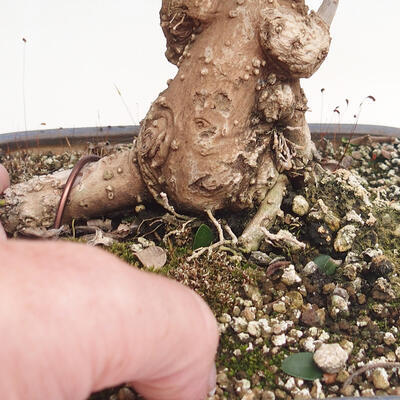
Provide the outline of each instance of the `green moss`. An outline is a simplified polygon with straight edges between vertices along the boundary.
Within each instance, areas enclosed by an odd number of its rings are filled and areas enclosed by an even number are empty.
[[[327,176],[320,180],[318,186],[312,185],[306,186],[305,195],[307,200],[314,204],[321,198],[323,201],[333,213],[343,219],[347,212],[353,209],[359,213],[364,211],[364,204],[362,199],[355,194],[355,190],[350,185],[346,184],[339,185],[335,177],[327,175]]]
[[[282,363],[282,362],[289,353],[286,349],[282,349],[280,352],[275,355],[271,356],[270,361],[270,365],[274,365],[280,367]]]
[[[227,368],[227,375],[232,378],[241,379],[245,378],[246,379],[251,380],[252,376],[261,372],[259,375],[263,376],[260,381],[260,386],[262,387],[275,388],[275,374],[269,369],[271,365],[275,365],[280,366],[281,360],[280,356],[269,357],[264,354],[261,347],[257,346],[253,350],[249,351],[246,350],[248,345],[235,341],[234,337],[228,334],[223,334],[220,339],[220,344],[218,352],[217,363],[218,370],[219,369]],[[241,355],[236,357],[233,353],[233,351],[238,349],[241,351]],[[268,345],[267,339],[264,344]]]
[[[396,310],[400,309],[400,297],[398,297],[392,301],[387,304],[391,305],[389,306]]]
[[[178,260],[180,258],[189,256],[191,250],[187,247],[176,247],[170,250],[172,250],[172,259]]]
[[[106,250],[120,258],[126,262],[130,264],[138,267],[139,265],[138,259],[135,256],[132,250],[131,249],[132,242],[114,242],[110,247],[106,248]]]
[[[64,241],[78,243],[87,244],[87,241],[86,241],[81,238],[75,238],[71,236],[72,237],[67,237],[60,239],[62,240],[66,240]]]
[[[385,319],[378,319],[380,320],[376,320],[375,322],[379,329],[381,331],[385,332],[389,330],[390,328],[390,327],[387,320]]]
[[[366,306],[369,311],[373,311],[373,307],[376,303],[372,298],[368,298],[366,305]]]
[[[149,271],[172,278],[196,291],[205,300],[216,315],[231,311],[237,296],[244,296],[243,289],[243,284],[249,284],[257,286],[262,283],[265,278],[264,271],[258,267],[247,262],[239,262],[231,261],[226,253],[220,252],[214,252],[209,256],[205,254],[197,259],[188,262],[188,258],[192,252],[190,248],[185,246],[181,247],[171,246],[168,250],[168,260],[164,267],[156,271],[149,270]],[[141,266],[131,249],[132,242],[115,243],[106,250],[117,256],[129,264],[139,267]]]
[[[400,224],[400,212],[390,207],[377,207],[373,209],[373,214],[377,220],[377,221],[373,227],[365,226],[361,226],[354,243],[353,248],[356,252],[360,252],[369,247],[374,248],[377,242],[387,258],[393,263],[394,269],[391,279],[393,286],[397,296],[400,297],[400,275],[400,254],[398,250],[400,247],[400,237],[393,236],[393,227]],[[385,219],[391,222],[389,223],[385,223]]]
[[[218,369],[227,368],[227,375],[232,378],[241,379],[246,379],[251,380],[254,375],[260,376],[260,388],[273,389],[277,386],[275,382],[277,369],[280,369],[283,360],[289,352],[285,348],[275,355],[268,355],[264,354],[262,349],[264,345],[271,347],[269,342],[266,338],[263,343],[257,346],[252,351],[247,351],[248,344],[240,343],[236,337],[229,334],[223,334],[220,339],[220,344],[218,352],[217,363]],[[242,352],[240,356],[234,356],[233,352],[238,349]]]
[[[173,277],[173,270],[179,268],[185,260],[190,254],[190,249],[186,247],[174,247],[168,250],[168,259],[166,264],[160,269],[156,271],[151,271],[161,275]]]
[[[237,296],[244,296],[243,289],[243,284],[249,284],[257,286],[263,281],[264,273],[260,268],[246,262],[238,263],[230,260],[229,256],[223,252],[213,252],[209,257],[206,253],[200,257],[189,262],[187,259],[191,252],[188,247],[176,247],[169,249],[169,259],[167,264],[158,272],[178,281],[196,291],[205,300],[216,315],[231,311]]]

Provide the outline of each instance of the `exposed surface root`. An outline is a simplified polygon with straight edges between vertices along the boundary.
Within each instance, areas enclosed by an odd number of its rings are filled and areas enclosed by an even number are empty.
[[[387,369],[392,368],[400,368],[400,362],[380,362],[376,363],[372,363],[368,364],[354,372],[349,378],[345,381],[344,386],[345,387],[351,384],[352,380],[356,377],[368,371],[379,368],[383,368]]]
[[[191,217],[181,214],[177,213],[172,205],[170,205],[168,198],[166,193],[162,192],[159,195],[158,200],[159,204],[163,206],[166,210],[178,219],[183,220],[190,221]]]
[[[224,241],[219,241],[207,247],[202,247],[194,251],[191,256],[187,258],[187,261],[191,261],[199,257],[206,252],[210,255],[214,250],[223,247],[221,246],[231,245],[233,241],[229,240],[222,240]]]
[[[196,220],[194,218],[185,222],[177,229],[171,231],[165,234],[163,238],[163,242],[166,244],[168,242],[168,238],[174,236],[184,233],[188,225],[189,225]]]
[[[222,226],[214,216],[211,210],[206,210],[207,215],[216,228],[219,236],[219,241],[207,247],[203,247],[196,249],[193,253],[187,260],[190,261],[195,259],[199,257],[206,252],[210,255],[212,251],[223,246],[235,245],[237,243],[237,239],[230,227],[226,224],[222,227]],[[231,237],[231,240],[225,240],[223,232],[223,227],[226,228],[225,229]]]
[[[279,213],[281,204],[285,193],[288,180],[285,175],[280,175],[275,185],[267,194],[260,206],[255,216],[247,226],[239,239],[239,244],[243,251],[247,253],[258,249],[260,242],[265,235],[262,229],[271,227],[278,213]]]
[[[226,231],[231,238],[232,243],[233,245],[237,245],[238,241],[238,239],[237,237],[232,230],[228,224],[224,224],[223,226]]]

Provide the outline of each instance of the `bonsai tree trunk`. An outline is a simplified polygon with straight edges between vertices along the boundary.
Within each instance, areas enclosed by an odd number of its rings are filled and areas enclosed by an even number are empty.
[[[224,209],[239,210],[259,206],[269,195],[268,202],[281,202],[286,180],[280,176],[300,174],[312,157],[312,144],[305,116],[307,102],[298,79],[309,77],[316,71],[327,56],[330,42],[329,28],[339,0],[324,0],[318,12],[309,12],[303,0],[163,0],[160,13],[161,25],[167,40],[166,58],[178,67],[177,75],[153,103],[141,126],[137,142],[133,150],[106,158],[85,168],[82,176],[73,189],[64,219],[65,224],[72,218],[100,215],[153,198],[165,205],[166,198],[177,209],[192,213]],[[35,226],[50,227],[66,175],[62,173],[14,186],[5,193],[6,205],[2,210],[1,220],[9,232]],[[269,209],[265,205],[259,209],[269,217],[257,216],[257,226],[274,222]],[[247,249],[256,247],[254,230],[251,226],[242,242]]]

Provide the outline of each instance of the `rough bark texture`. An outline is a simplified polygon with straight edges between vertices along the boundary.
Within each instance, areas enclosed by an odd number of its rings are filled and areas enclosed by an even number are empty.
[[[260,203],[276,181],[279,173],[303,168],[311,156],[311,139],[304,115],[307,108],[305,97],[299,85],[299,78],[312,75],[327,55],[330,42],[329,28],[316,13],[308,14],[304,1],[282,0],[278,1],[252,0],[224,1],[164,0],[160,14],[161,22],[167,41],[166,57],[180,68],[177,75],[155,101],[144,120],[137,146],[138,160],[144,181],[155,197],[161,192],[166,192],[170,200],[184,209],[192,211],[216,210],[224,208],[241,209]]]
[[[165,194],[172,205],[181,210],[192,212],[214,211],[221,209],[241,210],[259,205],[273,187],[284,187],[283,180],[276,186],[279,177],[283,174],[291,175],[299,173],[312,157],[312,144],[305,116],[307,103],[298,79],[311,76],[319,67],[327,55],[330,43],[329,26],[337,5],[337,0],[324,0],[321,9],[322,17],[313,12],[309,13],[303,0],[163,0],[160,13],[161,25],[167,40],[166,58],[179,67],[177,75],[152,105],[142,124],[136,147],[131,153],[104,159],[86,168],[79,184],[73,189],[65,219],[103,214],[116,209],[128,207],[151,196],[165,204]],[[66,175],[37,179],[23,186],[15,187],[6,192],[7,210],[1,217],[8,231],[27,225],[49,226],[54,216],[58,196]],[[271,220],[269,211],[261,206],[267,220]],[[273,198],[280,198],[281,194],[277,193]],[[258,215],[260,221],[266,219]]]
[[[146,189],[142,180],[132,151],[124,151],[104,158],[83,168],[75,183],[65,210],[63,221],[68,222],[75,218],[87,218],[125,209],[150,200],[150,194]],[[11,232],[24,232],[24,230],[38,227],[49,228],[53,226],[57,208],[64,185],[70,173],[70,169],[50,175],[35,177],[29,181],[14,185],[5,191],[5,207],[0,208],[0,216],[6,231]]]
[[[280,175],[277,180],[276,184],[274,186],[265,197],[260,205],[256,214],[250,223],[243,232],[240,238],[240,246],[244,251],[249,252],[257,249],[264,235],[262,228],[269,229],[273,224],[277,214],[280,211],[280,207],[284,196],[287,183],[287,177],[284,175]]]

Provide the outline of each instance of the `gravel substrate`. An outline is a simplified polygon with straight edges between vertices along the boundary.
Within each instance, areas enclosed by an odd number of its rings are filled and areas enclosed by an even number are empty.
[[[141,267],[132,250],[132,246],[149,246],[148,239],[165,248],[168,258],[167,264],[157,272],[172,277],[200,293],[213,310],[218,321],[221,337],[217,358],[218,384],[213,400],[247,400],[300,399],[348,396],[400,396],[400,139],[392,143],[377,143],[349,147],[345,162],[346,168],[330,172],[317,163],[309,167],[304,177],[305,185],[297,181],[290,187],[282,205],[282,211],[257,252],[245,255],[231,246],[225,246],[189,261],[194,233],[201,222],[214,226],[206,219],[183,226],[172,218],[165,217],[160,209],[137,210],[137,214],[115,222],[103,233],[113,239],[106,248],[133,265]],[[57,156],[48,153],[37,157],[23,154],[0,157],[0,161],[10,170],[14,181],[30,175],[72,166],[80,155],[67,153]],[[311,352],[323,375],[321,379],[310,381],[286,375],[281,369],[281,363],[288,356],[300,352]],[[127,389],[119,389],[94,395],[91,399],[140,399],[135,393]],[[234,233],[239,234],[249,216],[221,214],[216,217],[227,221]],[[129,233],[121,239],[111,227],[120,224],[131,227]],[[328,145],[325,150],[322,166],[330,156],[340,158],[340,149],[336,151]],[[319,255],[329,256],[331,270],[324,269],[316,260]],[[93,234],[82,228],[84,241],[93,239]],[[169,231],[168,245],[161,241]]]

